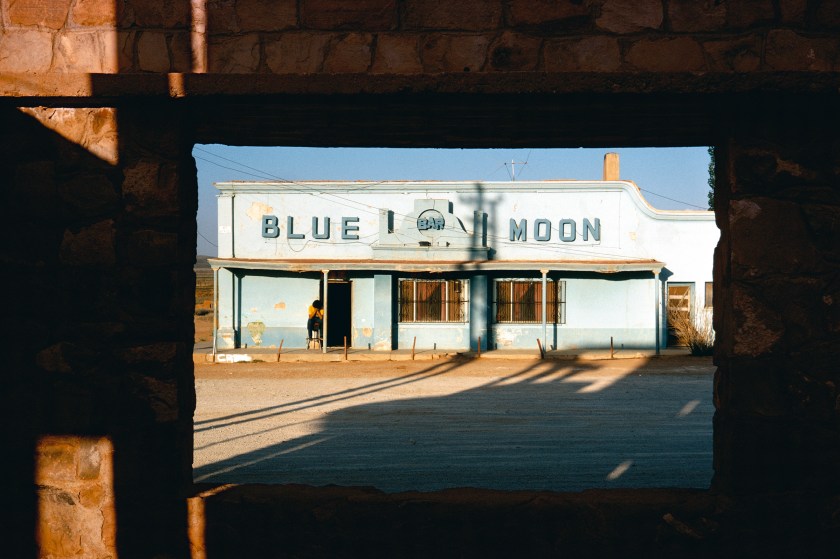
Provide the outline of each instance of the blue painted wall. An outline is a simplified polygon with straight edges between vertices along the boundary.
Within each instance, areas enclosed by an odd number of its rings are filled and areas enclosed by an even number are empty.
[[[656,285],[652,275],[648,277],[630,277],[623,275],[567,278],[551,276],[566,282],[566,324],[547,324],[548,349],[609,348],[611,336],[616,348],[656,348]],[[541,324],[493,324],[493,347],[500,349],[537,348],[537,337],[543,342],[543,328]]]
[[[219,283],[219,332],[217,336],[217,347],[221,349],[236,347],[278,347],[282,339],[284,347],[306,347],[306,326],[309,304],[319,297],[320,278],[314,275],[304,276],[296,274],[292,276],[282,276],[256,273],[252,271],[235,273],[221,269]]]
[[[480,335],[483,349],[537,349],[536,340],[544,338],[542,324],[495,324],[494,294],[495,279],[482,274],[469,278],[469,321],[464,323],[396,323],[395,292],[398,276],[389,273],[381,274],[364,273],[349,277],[352,283],[352,347],[384,351],[395,349],[410,349],[416,338],[416,350],[476,350]],[[553,275],[553,279],[566,281],[566,323],[547,327],[547,349],[609,348],[611,336],[617,349],[656,348],[656,284],[652,276],[619,274],[608,276],[592,274],[565,278]],[[308,305],[318,296],[320,275],[278,274],[221,270],[219,274],[219,328],[216,345],[220,349],[239,347],[278,347],[281,340],[286,348],[306,347],[306,322]]]

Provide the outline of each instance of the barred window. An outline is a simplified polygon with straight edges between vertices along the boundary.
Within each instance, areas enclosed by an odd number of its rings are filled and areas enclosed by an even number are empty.
[[[496,323],[542,323],[542,280],[498,280],[496,284]],[[546,291],[546,322],[556,324],[566,324],[566,281],[559,281],[547,280]]]
[[[461,280],[413,280],[406,279],[400,280],[399,299],[399,322],[465,322],[466,318],[465,308],[468,300],[466,291],[467,283]]]

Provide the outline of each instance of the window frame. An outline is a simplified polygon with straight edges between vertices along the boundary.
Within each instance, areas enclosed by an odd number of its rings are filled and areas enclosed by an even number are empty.
[[[542,278],[496,278],[494,282],[493,296],[494,310],[494,324],[542,324]],[[565,325],[567,319],[566,315],[567,293],[566,280],[546,278],[548,300],[546,304],[546,324]],[[516,301],[516,284],[528,284],[539,290],[539,298],[530,303]],[[534,311],[539,317],[532,320],[525,320],[521,318],[523,313],[522,309],[526,309],[530,304],[534,305]],[[501,300],[500,290],[505,283],[510,284],[510,292],[506,300]],[[510,308],[507,314],[510,319],[502,319],[501,306],[510,304]],[[513,319],[518,313],[520,320]],[[519,312],[515,311],[520,304]]]
[[[469,280],[460,278],[415,278],[405,277],[398,279],[397,298],[397,319],[399,324],[465,324],[469,322]],[[446,286],[446,295],[439,300],[442,307],[441,314],[443,318],[439,320],[435,319],[429,320],[428,316],[418,319],[418,310],[422,305],[437,304],[435,301],[421,300],[418,294],[418,284],[437,284]],[[406,302],[403,285],[407,282],[411,282],[412,287],[410,319],[406,319],[404,308]],[[459,315],[456,320],[451,318],[453,314]],[[459,308],[453,308],[454,304]]]

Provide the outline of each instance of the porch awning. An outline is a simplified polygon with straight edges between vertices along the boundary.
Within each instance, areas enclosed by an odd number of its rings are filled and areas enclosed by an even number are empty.
[[[557,260],[525,261],[503,260],[441,261],[407,260],[315,260],[309,259],[279,260],[224,258],[209,258],[208,262],[212,268],[223,269],[260,270],[295,272],[351,271],[383,271],[439,273],[450,272],[515,271],[537,271],[541,270],[558,271],[592,272],[604,274],[647,271],[658,273],[666,265],[662,262],[647,259],[605,260]]]

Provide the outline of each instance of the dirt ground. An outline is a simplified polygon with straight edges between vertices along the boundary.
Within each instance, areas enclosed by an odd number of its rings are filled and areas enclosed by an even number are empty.
[[[208,312],[207,314],[195,315],[195,336],[194,343],[212,341],[213,327],[213,316],[212,312]]]
[[[196,365],[196,392],[194,480],[241,483],[295,483],[375,486],[387,492],[462,487],[517,489],[579,490],[592,487],[708,487],[712,473],[712,378],[714,369],[709,358],[672,358],[590,361],[448,360],[413,362],[265,363],[208,364]]]

